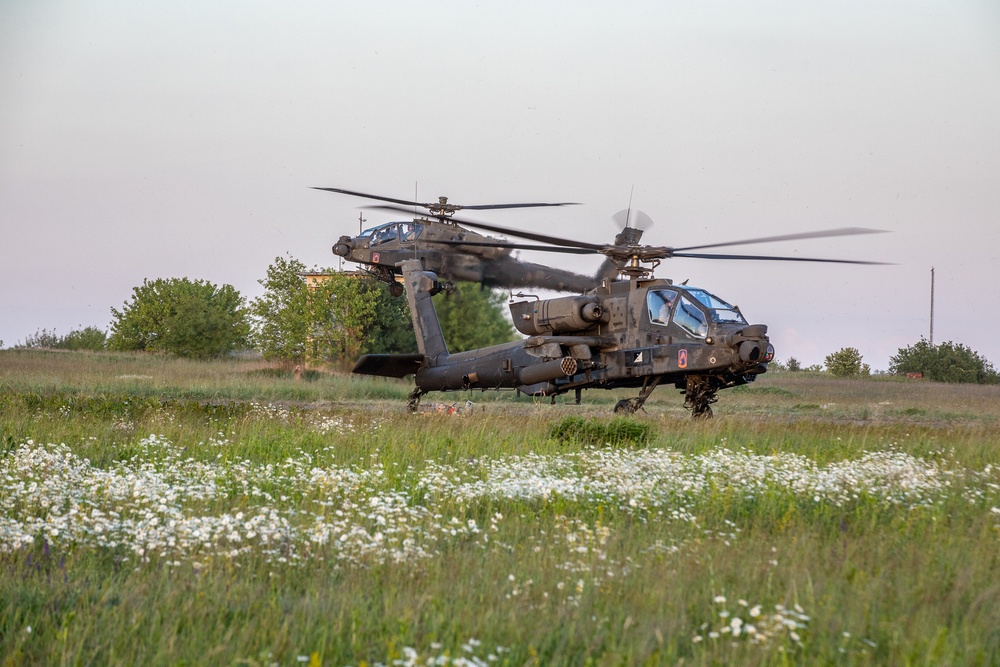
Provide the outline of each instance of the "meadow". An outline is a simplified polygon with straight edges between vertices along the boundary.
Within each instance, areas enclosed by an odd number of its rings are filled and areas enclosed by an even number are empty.
[[[882,378],[846,380],[805,373],[768,374],[749,387],[721,392],[713,421],[691,421],[678,391],[660,388],[634,418],[611,418],[611,406],[628,393],[585,391],[583,405],[493,393],[430,394],[425,401],[456,406],[456,413],[404,411],[408,383],[312,372],[296,382],[289,370],[246,361],[192,362],[150,355],[1,350],[0,372],[0,664],[289,665],[773,665],[800,664],[888,665],[1000,664],[1000,387],[940,384]]]

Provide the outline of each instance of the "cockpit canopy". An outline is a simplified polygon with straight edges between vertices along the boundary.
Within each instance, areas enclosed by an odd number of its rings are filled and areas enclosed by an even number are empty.
[[[404,243],[412,242],[420,236],[423,230],[423,224],[406,220],[405,222],[390,222],[364,230],[358,237],[363,238],[369,238],[368,247],[374,247],[393,240],[399,240]]]
[[[692,296],[709,310],[712,318],[712,322],[723,323],[746,324],[748,323],[736,307],[716,296],[702,289],[689,287],[684,290]]]
[[[667,326],[672,322],[691,334],[702,338],[708,334],[709,323],[728,323],[744,325],[748,323],[737,308],[703,289],[691,287],[672,287],[668,288],[649,289],[646,298],[649,321],[656,325]]]

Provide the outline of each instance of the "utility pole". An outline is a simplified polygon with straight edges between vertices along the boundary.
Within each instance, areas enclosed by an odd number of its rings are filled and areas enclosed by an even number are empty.
[[[929,343],[933,348],[934,324],[934,290],[935,270],[932,265],[931,272],[930,308],[930,326]]]

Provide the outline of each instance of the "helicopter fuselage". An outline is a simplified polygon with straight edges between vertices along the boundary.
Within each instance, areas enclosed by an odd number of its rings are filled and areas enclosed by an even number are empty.
[[[515,324],[521,332],[533,337],[525,342],[529,349],[539,349],[543,355],[555,353],[554,347],[545,351],[546,345],[560,344],[580,358],[584,354],[580,342],[592,337],[600,343],[591,347],[589,368],[580,373],[560,377],[521,390],[535,394],[560,394],[579,387],[625,387],[644,386],[654,377],[658,384],[671,383],[683,389],[689,375],[696,374],[713,377],[720,388],[748,383],[766,370],[766,364],[773,359],[774,351],[766,335],[767,325],[749,325],[737,308],[702,289],[675,285],[664,279],[634,279],[625,281],[605,282],[585,296],[510,303]]]
[[[430,391],[511,388],[530,395],[552,396],[587,388],[643,387],[641,398],[624,401],[632,411],[639,408],[656,385],[671,383],[693,395],[705,395],[704,402],[695,407],[710,414],[708,407],[718,389],[746,384],[765,371],[775,352],[766,335],[766,325],[749,325],[737,308],[702,289],[672,284],[670,280],[632,278],[625,281],[604,281],[585,295],[516,301],[510,304],[512,318],[519,331],[527,336],[524,340],[453,354],[449,354],[430,298],[441,289],[435,274],[421,270],[420,261],[405,261],[402,268],[420,353],[412,355],[365,355],[354,367],[356,373],[401,377],[414,374],[417,396]]]

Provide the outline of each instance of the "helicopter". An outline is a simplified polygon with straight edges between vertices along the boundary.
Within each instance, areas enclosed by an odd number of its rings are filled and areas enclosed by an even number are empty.
[[[462,227],[451,217],[459,210],[484,210],[567,206],[576,204],[570,202],[469,205],[450,204],[447,197],[439,197],[437,202],[422,203],[336,188],[315,187],[314,189],[388,202],[393,205],[372,207],[378,209],[412,214],[412,207],[425,208],[429,213],[406,221],[389,222],[361,231],[357,237],[342,235],[332,248],[334,254],[362,265],[367,272],[388,285],[392,296],[402,296],[404,289],[399,280],[399,262],[417,257],[423,261],[425,268],[446,279],[445,288],[450,291],[453,281],[477,282],[484,287],[517,288],[537,288],[558,291],[584,292],[604,277],[613,277],[616,272],[613,263],[605,262],[594,277],[519,260],[511,254],[514,248],[496,239]],[[506,229],[485,223],[463,221],[461,225],[504,233]]]
[[[352,373],[401,378],[413,374],[416,386],[407,399],[409,410],[416,411],[421,397],[431,391],[510,389],[532,396],[558,396],[573,390],[578,404],[583,389],[639,388],[638,396],[619,400],[613,410],[618,415],[638,412],[659,385],[671,385],[684,392],[684,404],[694,418],[709,418],[719,390],[749,384],[766,371],[775,354],[764,324],[750,324],[739,308],[706,290],[651,275],[663,260],[674,257],[713,259],[798,261],[858,264],[883,264],[869,261],[691,252],[726,246],[872,233],[882,230],[842,228],[679,248],[632,243],[594,244],[527,232],[506,232],[533,241],[550,244],[549,251],[597,253],[614,262],[621,279],[604,278],[584,294],[545,299],[518,293],[508,306],[516,329],[527,337],[520,341],[450,354],[431,297],[444,289],[436,274],[425,269],[420,259],[406,259],[399,264],[418,344],[418,354],[367,354],[358,359]],[[505,242],[504,247],[525,247]]]

